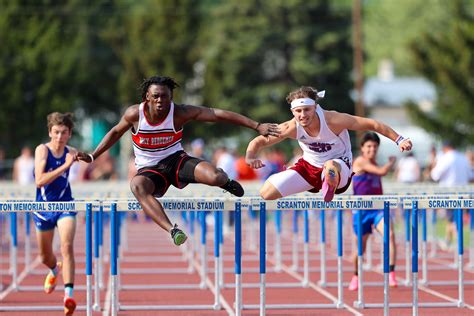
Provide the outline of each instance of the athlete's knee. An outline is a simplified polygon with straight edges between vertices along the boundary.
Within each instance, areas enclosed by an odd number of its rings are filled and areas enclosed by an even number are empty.
[[[132,192],[135,196],[140,196],[145,195],[148,193],[150,193],[144,182],[134,178],[130,183],[130,188]]]
[[[326,161],[324,165],[326,169],[327,168],[334,168],[339,172],[341,171],[341,167],[339,163],[333,160],[328,160],[330,161]]]
[[[218,186],[220,186],[225,185],[229,178],[227,174],[221,169],[216,169],[211,176],[212,180],[212,182],[216,184]]]
[[[260,195],[262,199],[267,200],[274,200],[278,198],[278,196],[277,196],[270,190],[263,188],[260,191]]]
[[[61,254],[63,257],[64,258],[73,257],[73,243],[71,242],[65,242],[61,244]]]

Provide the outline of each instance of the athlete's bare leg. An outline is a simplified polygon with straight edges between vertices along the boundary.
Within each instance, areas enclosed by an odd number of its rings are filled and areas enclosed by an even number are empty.
[[[265,200],[274,200],[282,197],[282,195],[281,194],[271,182],[267,180],[264,184],[260,190],[260,196]]]
[[[54,229],[46,231],[41,231],[37,229],[36,232],[37,242],[39,249],[39,255],[42,263],[50,269],[52,269],[56,267],[57,260],[53,252],[53,247]]]
[[[71,216],[67,216],[59,219],[57,223],[59,236],[60,236],[60,242],[61,252],[63,260],[63,268],[62,268],[64,284],[74,283],[75,264],[74,255],[74,251],[73,247],[74,239],[76,228],[76,218]]]
[[[196,166],[194,173],[195,181],[199,183],[206,184],[212,186],[216,186],[220,187],[224,185],[229,179],[227,174],[221,169],[216,168],[215,166],[210,163],[206,161],[200,161]]]
[[[395,265],[396,261],[396,247],[394,230],[392,222],[390,222],[389,244],[390,253],[389,260],[390,265]],[[377,230],[383,237],[384,233],[384,220],[382,219],[378,224],[376,227]]]
[[[130,186],[133,193],[139,202],[143,209],[146,214],[157,224],[161,227],[168,232],[172,232],[171,231],[173,227],[160,202],[152,195],[155,190],[155,186],[152,180],[144,176],[136,175],[131,181]]]

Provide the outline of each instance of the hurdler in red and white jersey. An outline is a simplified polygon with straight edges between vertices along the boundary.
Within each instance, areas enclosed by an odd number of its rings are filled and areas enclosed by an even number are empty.
[[[156,165],[160,161],[178,151],[182,151],[183,149],[181,142],[183,129],[176,131],[174,127],[174,112],[175,106],[172,101],[169,112],[165,119],[157,124],[153,124],[149,122],[144,113],[146,104],[146,102],[144,102],[139,105],[139,119],[137,129],[132,128],[132,138],[135,157],[135,163],[137,170],[142,168]]]

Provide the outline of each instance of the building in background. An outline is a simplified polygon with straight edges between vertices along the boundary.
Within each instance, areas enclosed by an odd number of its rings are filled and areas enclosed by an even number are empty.
[[[428,81],[420,77],[395,77],[393,69],[393,64],[388,60],[383,60],[380,65],[377,77],[369,77],[365,83],[363,93],[363,100],[369,117],[383,122],[394,128],[398,133],[411,138],[414,146],[414,154],[423,167],[428,163],[429,154],[432,144],[437,143],[437,140],[420,127],[416,125],[410,117],[404,106],[407,102],[411,101],[417,104],[426,112],[433,110],[433,105],[436,99],[436,93],[435,86]],[[379,152],[379,156],[382,161],[386,161],[390,155],[400,155],[397,146],[384,146],[391,141],[385,138],[381,138],[381,143]]]

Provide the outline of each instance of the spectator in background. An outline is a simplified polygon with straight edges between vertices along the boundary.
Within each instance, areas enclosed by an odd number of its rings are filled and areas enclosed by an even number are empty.
[[[434,167],[431,171],[431,176],[434,181],[439,182],[440,186],[449,188],[457,186],[466,185],[469,183],[469,177],[471,170],[469,163],[465,156],[455,149],[451,142],[447,141],[444,141],[442,147],[442,155],[437,158]],[[446,226],[446,232],[445,243],[441,243],[441,247],[446,249],[449,248],[454,236],[456,232],[456,227],[454,221],[454,210],[446,210],[446,214],[448,222]]]
[[[34,159],[32,151],[30,147],[24,146],[21,151],[20,156],[15,159],[13,167],[12,177],[13,181],[14,181],[22,185],[26,185],[34,183]]]
[[[236,164],[236,169],[238,177],[236,178],[240,181],[241,180],[254,180],[258,179],[256,171],[251,167],[247,164],[244,156],[242,156],[237,159]]]
[[[190,145],[191,145],[191,156],[208,161],[210,160],[208,158],[204,151],[205,142],[200,138],[196,138],[198,139],[193,140]]]
[[[395,172],[395,176],[398,182],[403,183],[414,183],[420,181],[421,172],[419,164],[417,160],[414,156],[413,152],[409,152],[405,157],[401,158],[396,168]]]
[[[222,169],[230,178],[234,179],[237,177],[237,173],[235,163],[236,165],[236,159],[232,153],[225,147],[221,147],[216,150],[215,155],[215,161],[216,167]]]
[[[92,163],[88,165],[86,170],[84,174],[84,179],[92,181],[109,180],[117,180],[118,176],[115,169],[115,159],[111,156],[109,151],[106,151],[100,156]]]
[[[430,174],[436,163],[436,158],[437,154],[436,147],[435,145],[432,145],[430,151],[428,162],[427,166],[424,169],[422,174],[423,176],[423,181],[432,181],[431,176]]]
[[[472,183],[474,182],[474,150],[472,149],[468,149],[466,152],[466,157],[470,165],[470,171],[469,182]]]

